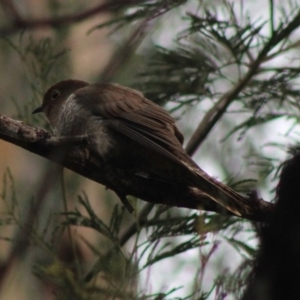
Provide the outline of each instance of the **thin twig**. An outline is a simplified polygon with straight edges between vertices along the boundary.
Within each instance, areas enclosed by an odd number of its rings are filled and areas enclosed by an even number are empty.
[[[274,2],[273,0],[269,0],[270,12],[270,27],[271,35],[274,35]]]

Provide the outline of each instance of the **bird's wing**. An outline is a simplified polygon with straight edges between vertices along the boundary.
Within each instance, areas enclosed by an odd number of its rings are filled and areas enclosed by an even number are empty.
[[[146,98],[139,92],[116,84],[99,84],[95,85],[95,89],[87,88],[80,89],[74,94],[78,101],[84,101],[86,106],[87,104],[92,111],[92,114],[100,117],[106,120],[106,124],[115,130],[125,135],[148,148],[152,149],[160,153],[166,157],[182,165],[182,159],[178,159],[178,155],[184,157],[192,166],[197,168],[197,166],[189,157],[182,148],[183,136],[177,127],[173,118],[162,108]]]

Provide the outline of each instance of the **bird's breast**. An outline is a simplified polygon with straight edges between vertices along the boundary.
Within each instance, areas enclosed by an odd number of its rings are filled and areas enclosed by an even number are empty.
[[[59,110],[54,113],[50,115],[49,120],[51,126],[55,134],[59,136],[70,137],[87,136],[89,143],[88,147],[99,155],[104,158],[112,152],[112,148],[115,144],[113,139],[109,133],[105,122],[101,117],[93,115],[90,111],[86,109],[77,103],[76,99],[71,95],[62,105]]]

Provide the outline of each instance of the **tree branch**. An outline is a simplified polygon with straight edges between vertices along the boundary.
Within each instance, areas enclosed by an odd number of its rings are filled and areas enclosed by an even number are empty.
[[[0,114],[0,139],[4,140],[61,165],[81,175],[106,186],[120,195],[131,195],[152,203],[202,210],[217,212],[223,214],[229,214],[224,209],[196,188],[190,188],[183,186],[176,186],[153,179],[139,177],[102,161],[99,157],[94,156],[81,146],[66,146],[56,146],[50,134],[42,129],[33,127]],[[249,199],[249,204],[247,208],[252,212],[245,213],[241,206],[242,217],[246,219],[257,221],[267,221],[271,215],[275,205],[259,199]]]
[[[95,15],[111,11],[115,12],[120,9],[123,9],[132,5],[135,5],[139,2],[136,0],[122,0],[118,1],[115,1],[103,3],[97,6],[82,12],[77,13],[73,14],[69,14],[58,17],[53,18],[35,19],[23,19],[14,9],[12,24],[5,27],[0,28],[0,36],[4,36],[12,34],[22,29],[27,29],[32,30],[41,28],[54,27],[58,27],[82,21],[91,17]],[[12,12],[12,6],[8,7],[7,1],[1,1],[3,6],[8,9]]]
[[[233,88],[223,95],[215,105],[209,110],[201,121],[191,138],[186,147],[187,152],[191,155],[193,154],[205,139],[213,128],[224,114],[229,106],[237,97],[240,93],[247,85],[252,79],[259,71],[260,66],[265,60],[269,52],[276,46],[286,38],[288,38],[291,33],[300,26],[300,9],[291,22],[284,28],[273,32],[273,34],[257,56],[257,57],[251,64],[248,71],[244,76]]]

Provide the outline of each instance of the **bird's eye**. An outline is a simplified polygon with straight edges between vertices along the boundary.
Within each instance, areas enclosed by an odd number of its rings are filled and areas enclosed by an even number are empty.
[[[60,92],[59,91],[55,89],[55,91],[54,89],[51,93],[51,100],[55,100],[60,96]]]

